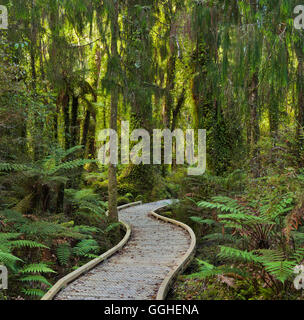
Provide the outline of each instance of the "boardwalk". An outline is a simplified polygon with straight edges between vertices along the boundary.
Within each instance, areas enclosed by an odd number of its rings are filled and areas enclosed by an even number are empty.
[[[157,291],[168,273],[176,266],[177,262],[186,252],[190,245],[190,235],[184,230],[174,225],[160,221],[148,216],[149,212],[165,206],[171,201],[166,200],[153,203],[140,205],[122,210],[119,213],[120,219],[128,223],[132,229],[132,234],[131,238],[125,247],[116,254],[70,284],[55,297],[56,300],[152,300],[156,298]]]

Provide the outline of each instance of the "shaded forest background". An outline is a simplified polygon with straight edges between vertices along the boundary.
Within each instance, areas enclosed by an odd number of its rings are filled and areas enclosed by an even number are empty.
[[[200,267],[194,263],[189,271],[190,278],[181,278],[172,293],[174,298],[225,299],[248,299],[299,298],[301,293],[292,287],[293,267],[303,261],[303,233],[301,227],[303,221],[304,101],[304,33],[293,26],[293,8],[301,2],[290,0],[242,0],[238,1],[216,0],[211,1],[195,0],[2,0],[9,12],[9,29],[0,32],[0,261],[9,267],[11,287],[2,299],[38,298],[60,277],[113,246],[123,234],[117,221],[117,205],[139,200],[150,201],[168,198],[182,199],[179,205],[164,213],[189,223],[201,238],[198,253]],[[207,129],[207,173],[200,177],[188,177],[184,166],[176,165],[134,165],[102,166],[96,161],[99,147],[98,134],[103,128],[121,129],[120,122],[130,120],[131,129],[144,128],[150,132],[157,128]],[[227,265],[249,270],[247,275],[236,270],[227,272]]]

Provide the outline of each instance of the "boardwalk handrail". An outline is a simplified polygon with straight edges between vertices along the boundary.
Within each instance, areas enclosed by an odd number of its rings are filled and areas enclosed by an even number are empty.
[[[150,215],[155,218],[162,221],[171,223],[180,227],[186,230],[190,235],[191,239],[191,243],[189,248],[185,255],[179,260],[177,267],[171,270],[164,280],[159,288],[157,295],[156,300],[165,300],[171,285],[175,280],[177,276],[185,270],[194,257],[196,250],[196,237],[192,229],[187,225],[179,221],[162,216],[151,210]]]
[[[121,220],[120,221],[122,224],[126,231],[124,238],[114,247],[109,250],[100,256],[91,261],[69,274],[57,281],[55,285],[43,296],[41,300],[52,300],[57,293],[68,284],[73,281],[80,276],[94,268],[94,267],[110,257],[115,253],[123,248],[130,238],[131,234],[131,228],[128,224]],[[143,204],[139,201],[137,202],[131,203],[124,205],[118,207],[118,210],[126,209],[126,208]]]

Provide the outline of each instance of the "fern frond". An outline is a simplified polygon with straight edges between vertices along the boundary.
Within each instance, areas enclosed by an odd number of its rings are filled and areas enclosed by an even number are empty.
[[[45,246],[46,245],[34,241],[26,240],[15,240],[17,241],[12,241],[11,243],[13,247],[18,248],[26,247],[33,248],[44,248],[49,249],[49,247]]]
[[[232,214],[218,215],[218,218],[221,219],[230,219],[235,222],[242,224],[257,224],[255,223],[264,224],[275,224],[267,219],[261,217],[248,214],[238,213],[239,214],[234,213]]]
[[[23,287],[22,291],[25,295],[38,297],[42,297],[46,294],[45,293],[43,290],[39,289],[32,288],[30,289],[24,289]]]
[[[0,233],[0,244],[2,241],[9,240],[10,240],[18,238],[21,234],[22,233]]]
[[[52,175],[61,170],[70,170],[82,167],[87,164],[94,163],[96,162],[96,160],[84,159],[78,159],[76,160],[68,161],[57,166],[51,170],[50,170],[49,174]]]
[[[263,264],[267,272],[274,276],[275,278],[279,280],[283,283],[290,277],[293,275],[293,270],[296,264],[294,261],[290,261],[284,260],[286,261],[264,261]]]
[[[218,210],[221,212],[228,212],[236,214],[242,214],[243,212],[238,209],[238,208],[223,204],[219,203],[215,203],[204,201],[200,201],[197,205],[202,208],[209,209],[213,209]]]
[[[71,254],[71,249],[70,245],[66,243],[59,246],[58,247],[56,251],[58,260],[61,265],[68,265]]]
[[[6,252],[0,251],[0,262],[7,266],[10,266],[14,264],[18,261],[22,261],[21,259],[8,252]]]
[[[209,234],[203,237],[203,240],[216,241],[224,241],[232,243],[236,243],[240,240],[237,237],[226,233],[225,234],[219,233],[212,233],[214,234]]]
[[[105,232],[109,232],[114,229],[121,225],[121,223],[119,222],[115,223],[111,223],[106,229]]]
[[[100,249],[99,245],[98,245],[97,241],[96,241],[92,239],[85,239],[81,241],[73,248],[73,253],[79,256],[84,256],[93,252],[93,253],[97,253]]]
[[[44,263],[38,263],[34,264],[30,264],[24,267],[20,272],[24,274],[27,273],[56,273],[55,271],[50,268]]]
[[[221,258],[226,259],[231,259],[248,262],[255,263],[259,263],[260,261],[260,257],[251,252],[245,251],[244,251],[234,248],[222,246],[220,246],[220,253],[217,255]]]
[[[301,263],[304,259],[304,248],[298,248],[294,253],[292,258],[296,261],[297,264]]]
[[[66,230],[64,227],[54,223],[43,221],[37,221],[35,222],[29,223],[18,226],[18,230],[23,233],[29,235],[52,236],[52,235],[56,236]]]
[[[20,281],[25,282],[39,282],[44,284],[48,286],[49,287],[53,286],[52,285],[46,278],[40,275],[29,275],[27,276],[26,276],[20,279]]]
[[[0,216],[4,217],[8,222],[25,223],[27,222],[27,220],[22,214],[22,213],[15,210],[2,210],[4,211],[0,211]]]
[[[198,223],[203,224],[212,225],[216,224],[216,221],[215,221],[211,219],[201,219],[203,218],[192,216],[194,217],[190,217],[191,220]]]
[[[16,164],[10,163],[0,162],[0,171],[7,171],[5,172],[14,171],[25,171],[32,167],[30,167],[26,165],[20,164]]]

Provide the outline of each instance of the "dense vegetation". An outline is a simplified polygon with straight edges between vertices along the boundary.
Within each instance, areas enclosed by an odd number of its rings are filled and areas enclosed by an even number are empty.
[[[9,12],[9,28],[0,32],[0,262],[9,268],[9,291],[0,291],[0,299],[39,299],[57,279],[113,246],[123,236],[117,216],[117,205],[139,200],[150,201],[176,197],[181,200],[179,205],[163,213],[181,220],[192,226],[199,238],[197,257],[185,276],[180,277],[170,296],[176,299],[303,299],[302,291],[294,288],[294,268],[302,263],[304,258],[303,200],[304,182],[304,39],[302,30],[296,30],[293,25],[293,8],[301,2],[294,0],[148,0],[1,0]],[[130,120],[131,129],[143,128],[151,132],[156,128],[207,129],[207,173],[198,177],[187,175],[187,167],[182,165],[102,165],[97,161],[100,144],[98,134],[104,127],[121,131],[121,121]]]

